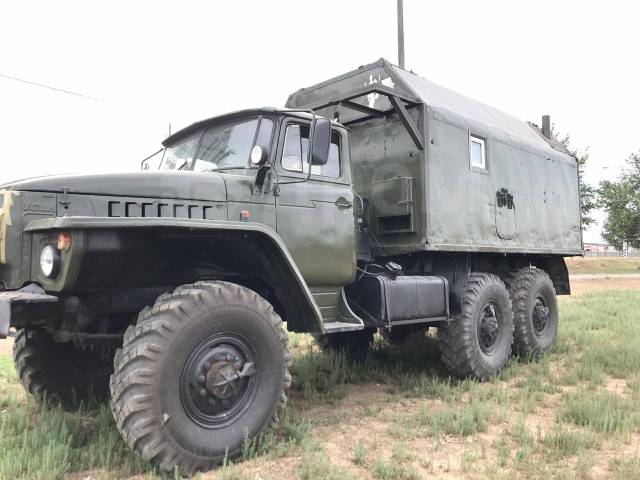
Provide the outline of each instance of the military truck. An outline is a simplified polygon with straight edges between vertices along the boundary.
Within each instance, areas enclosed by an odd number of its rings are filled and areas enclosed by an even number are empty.
[[[167,471],[178,468],[186,475],[239,455],[245,439],[254,438],[279,419],[291,381],[287,331],[312,333],[323,347],[365,352],[377,330],[391,343],[436,327],[443,362],[454,375],[486,379],[500,371],[512,353],[531,359],[549,350],[556,340],[558,320],[557,296],[571,293],[564,257],[582,254],[579,188],[576,159],[552,138],[548,117],[540,128],[434,84],[383,59],[292,94],[283,109],[263,108],[240,111],[194,123],[164,140],[159,168],[136,173],[42,177],[13,182],[0,187],[0,336],[15,335],[14,358],[20,381],[39,401],[73,407],[89,395],[110,398],[117,427],[132,450]]]

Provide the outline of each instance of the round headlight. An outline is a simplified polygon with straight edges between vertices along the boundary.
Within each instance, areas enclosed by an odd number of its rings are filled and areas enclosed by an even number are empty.
[[[42,272],[45,276],[49,278],[53,278],[57,276],[60,268],[60,254],[58,250],[52,245],[47,245],[43,247],[40,256],[40,267]]]

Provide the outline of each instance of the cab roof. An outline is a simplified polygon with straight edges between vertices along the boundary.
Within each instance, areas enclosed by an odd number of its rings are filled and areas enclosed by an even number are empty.
[[[167,137],[161,144],[165,147],[171,145],[180,140],[188,136],[213,124],[230,120],[237,118],[265,115],[273,116],[274,115],[284,115],[297,117],[308,120],[312,118],[311,113],[288,108],[262,107],[261,108],[245,109],[227,113],[198,121],[182,129]],[[340,125],[333,120],[333,125]],[[321,117],[321,115],[316,114],[317,117]]]

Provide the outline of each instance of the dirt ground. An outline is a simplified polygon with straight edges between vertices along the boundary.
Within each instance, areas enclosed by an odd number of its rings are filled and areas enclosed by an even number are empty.
[[[11,353],[13,345],[13,340],[12,338],[8,338],[4,340],[0,340],[0,356],[7,355],[11,355]]]

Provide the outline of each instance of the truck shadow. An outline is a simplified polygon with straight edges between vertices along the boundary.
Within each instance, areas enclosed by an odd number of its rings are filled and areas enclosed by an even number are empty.
[[[463,381],[452,377],[440,360],[440,354],[437,344],[437,337],[429,334],[409,338],[406,342],[394,345],[377,336],[370,351],[355,354],[342,351],[328,351],[322,352],[315,348],[295,353],[291,370],[293,377],[291,397],[296,402],[320,401],[325,400],[336,401],[344,396],[346,387],[351,384],[375,383],[384,385],[387,390],[394,393],[428,394],[433,390],[439,390],[443,387],[451,388]]]

